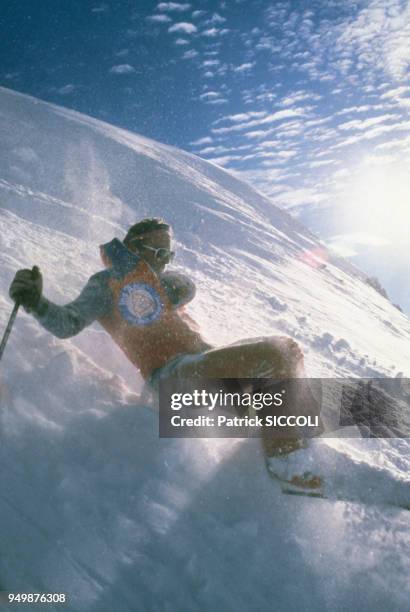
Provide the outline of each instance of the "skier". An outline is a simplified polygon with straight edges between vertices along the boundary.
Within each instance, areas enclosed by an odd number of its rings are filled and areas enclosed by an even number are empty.
[[[157,388],[160,380],[173,376],[183,379],[248,378],[303,379],[303,355],[296,342],[286,337],[271,337],[215,349],[203,339],[183,308],[195,296],[195,284],[184,275],[173,271],[165,271],[166,266],[172,261],[174,253],[171,249],[171,228],[163,219],[147,218],[131,226],[122,243],[116,240],[99,248],[106,269],[92,275],[78,297],[65,306],[56,305],[44,296],[42,290],[42,275],[38,268],[18,270],[10,286],[9,296],[35,317],[44,328],[59,338],[72,337],[97,320],[110,334],[152,388]],[[271,472],[299,488],[316,491],[321,487],[320,477],[312,473],[288,474],[289,457],[304,457],[306,443],[295,433],[280,437],[266,426],[263,431],[263,443]],[[152,299],[148,286],[139,283],[140,290],[136,298],[128,295],[113,265],[113,252],[135,256],[134,266],[142,259],[158,284],[158,292],[164,291],[171,305],[170,311],[156,321],[140,318],[138,322],[135,316],[144,317]],[[305,385],[302,401],[309,404],[308,411],[317,414],[318,407],[309,390]],[[131,297],[138,312],[131,314],[127,311]],[[141,287],[148,289],[143,294]]]

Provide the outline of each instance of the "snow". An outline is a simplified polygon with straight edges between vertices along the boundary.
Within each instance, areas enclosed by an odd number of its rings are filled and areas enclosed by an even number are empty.
[[[157,413],[138,398],[142,380],[105,333],[95,324],[70,341],[52,338],[28,314],[20,312],[1,363],[0,532],[0,583],[3,589],[68,592],[71,610],[92,612],[165,611],[325,610],[400,611],[408,610],[410,558],[410,512],[386,506],[284,497],[265,471],[258,441],[158,439]],[[410,376],[410,321],[364,281],[363,273],[328,252],[308,230],[233,175],[194,156],[81,115],[5,89],[0,89],[1,169],[0,177],[2,273],[0,279],[0,316],[3,329],[13,306],[6,294],[16,269],[37,264],[44,273],[46,296],[62,304],[74,298],[90,275],[99,269],[98,244],[125,233],[127,226],[143,216],[164,216],[174,227],[177,250],[175,268],[187,272],[198,286],[197,297],[188,309],[209,342],[220,345],[255,336],[291,335],[303,348],[310,377]],[[408,480],[410,457],[408,440],[343,439],[330,441],[360,465],[353,476],[367,486],[378,485],[382,471],[391,479]]]

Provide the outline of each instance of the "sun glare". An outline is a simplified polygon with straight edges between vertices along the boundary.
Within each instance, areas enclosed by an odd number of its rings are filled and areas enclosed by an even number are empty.
[[[369,164],[363,164],[362,168],[358,168],[351,185],[345,192],[344,197],[346,206],[356,231],[361,231],[383,243],[400,243],[404,240],[408,241],[408,237],[410,226],[410,170],[403,165],[369,166]]]

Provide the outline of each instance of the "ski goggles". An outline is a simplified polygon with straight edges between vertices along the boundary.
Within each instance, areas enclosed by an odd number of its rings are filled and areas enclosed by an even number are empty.
[[[144,249],[149,250],[154,253],[155,260],[163,261],[171,261],[174,257],[176,253],[169,249],[162,247],[157,248],[149,246],[144,244],[138,239],[129,240],[129,244],[135,245],[139,250],[143,248]]]

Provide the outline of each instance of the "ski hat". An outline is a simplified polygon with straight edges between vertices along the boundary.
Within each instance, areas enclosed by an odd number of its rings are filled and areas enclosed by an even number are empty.
[[[123,242],[126,247],[128,243],[135,238],[143,235],[146,233],[158,230],[165,230],[170,232],[170,226],[161,218],[157,218],[146,218],[137,223],[130,227],[123,241]]]

